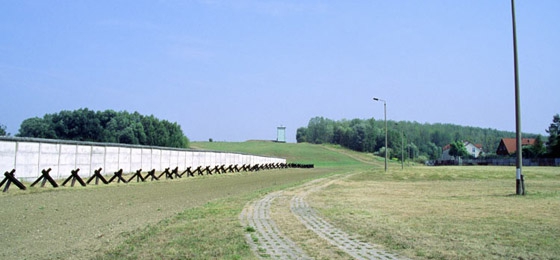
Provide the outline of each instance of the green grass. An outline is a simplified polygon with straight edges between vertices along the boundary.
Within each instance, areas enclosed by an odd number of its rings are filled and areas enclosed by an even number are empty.
[[[308,202],[330,221],[348,232],[357,234],[366,240],[408,257],[416,259],[482,258],[557,259],[560,253],[560,174],[558,168],[524,167],[523,172],[526,178],[527,196],[515,196],[515,167],[406,167],[402,171],[398,163],[390,162],[388,174],[383,171],[383,159],[334,146],[264,142],[226,143],[192,143],[194,148],[237,152],[286,158],[288,162],[315,163],[316,169],[292,169],[218,175],[168,181],[52,189],[35,187],[23,192],[14,190],[0,196],[0,206],[3,210],[3,232],[0,238],[0,259],[72,258],[121,259],[255,259],[243,236],[252,234],[253,227],[241,226],[238,216],[248,201],[261,197],[268,192],[285,189],[315,179],[337,174],[357,174],[310,195]]]
[[[130,237],[116,248],[97,257],[97,259],[214,259],[218,258],[235,259],[255,259],[244,239],[244,229],[239,223],[238,217],[240,208],[244,206],[245,202],[255,195],[223,200],[218,202],[210,202],[201,207],[187,209],[176,216],[144,229],[133,233]]]
[[[312,195],[313,206],[336,225],[361,236],[369,242],[380,244],[393,251],[405,256],[417,259],[514,259],[556,259],[560,254],[560,175],[557,168],[547,167],[524,167],[528,192],[527,196],[515,196],[515,168],[511,167],[413,167],[402,170],[393,168],[387,174],[376,171],[372,171],[357,175],[329,187],[324,191]]]

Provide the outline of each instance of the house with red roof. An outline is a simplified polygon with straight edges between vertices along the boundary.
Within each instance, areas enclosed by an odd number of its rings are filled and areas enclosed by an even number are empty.
[[[468,141],[463,141],[463,143],[469,154],[472,158],[477,158],[481,155],[483,154],[482,144],[474,144]],[[442,154],[441,159],[444,160],[455,160],[454,156],[450,156],[449,153],[451,146],[449,143],[448,145],[444,146],[442,150]]]
[[[497,155],[501,155],[508,156],[516,153],[517,149],[517,139],[515,138],[502,138],[496,152]],[[521,142],[522,147],[525,146],[529,146],[534,144],[536,139],[532,138],[522,138],[522,144]]]

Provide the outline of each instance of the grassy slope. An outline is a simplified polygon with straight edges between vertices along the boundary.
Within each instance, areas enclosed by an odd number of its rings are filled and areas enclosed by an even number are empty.
[[[341,155],[341,151],[345,151],[356,157],[365,155],[333,146],[326,146],[304,143],[300,144],[252,141],[248,142],[231,143],[223,142],[196,142],[191,144],[191,148],[220,151],[228,151],[284,158],[289,162],[306,163],[310,163],[320,167],[331,166],[344,166],[359,165],[363,164],[359,160],[348,155]]]

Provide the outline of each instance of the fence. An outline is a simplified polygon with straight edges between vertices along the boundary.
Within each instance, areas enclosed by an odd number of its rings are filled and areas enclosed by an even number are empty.
[[[169,167],[173,168],[178,167],[182,169],[222,165],[246,164],[248,165],[286,163],[285,159],[237,153],[183,149],[117,144],[84,142],[30,138],[0,137],[0,171],[10,171],[17,168],[16,177],[30,182],[41,175],[41,171],[50,168],[50,175],[57,180],[70,176],[73,170],[80,169],[80,175],[88,177],[94,174],[94,170],[102,168],[102,175],[111,175],[119,169],[126,173],[132,173],[139,169],[162,171]]]

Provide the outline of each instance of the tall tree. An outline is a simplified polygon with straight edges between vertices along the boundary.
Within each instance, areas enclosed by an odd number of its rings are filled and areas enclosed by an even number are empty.
[[[301,127],[297,129],[296,136],[296,140],[298,143],[307,142],[307,128],[305,127]]]
[[[553,121],[550,125],[548,129],[546,131],[549,135],[548,141],[547,144],[548,150],[548,155],[551,157],[556,157],[556,158],[560,157],[560,115],[558,114],[557,114],[553,116]]]
[[[6,131],[6,129],[7,129],[5,125],[1,124],[0,125],[0,136],[4,136],[8,135]]]
[[[49,123],[49,121],[36,117],[24,120],[20,126],[19,132],[16,136],[24,137],[28,137],[45,138],[54,139],[58,138],[54,129]]]
[[[334,135],[333,133],[334,129],[334,123],[332,120],[321,117],[315,117],[309,120],[307,130],[307,141],[313,143],[317,144],[326,143],[331,143]]]
[[[539,135],[535,138],[535,141],[533,145],[529,148],[531,156],[531,157],[536,158],[542,157],[546,152],[546,148],[543,141],[542,142],[542,137],[543,136]]]

